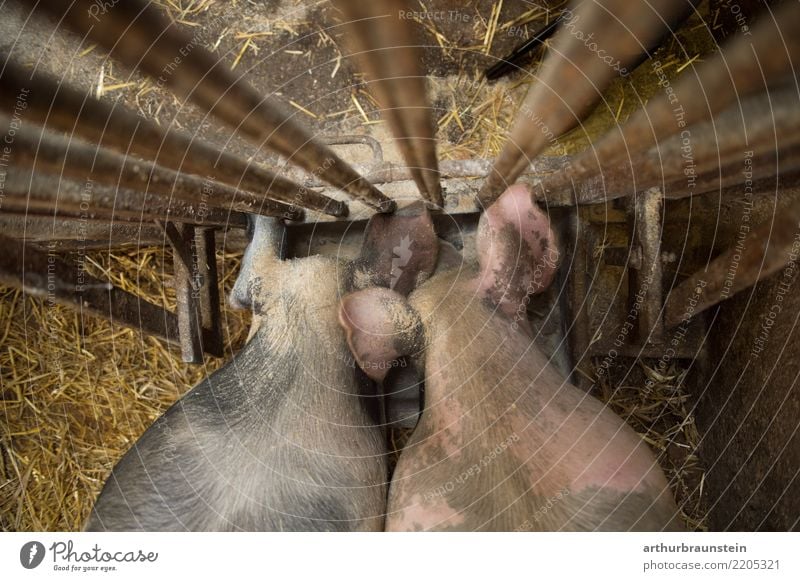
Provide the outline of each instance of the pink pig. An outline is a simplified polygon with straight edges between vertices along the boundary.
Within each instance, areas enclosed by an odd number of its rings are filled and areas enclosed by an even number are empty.
[[[351,350],[362,369],[376,381],[383,380],[394,359],[406,354],[425,375],[425,409],[409,443],[402,453],[390,485],[386,530],[550,530],[680,530],[678,512],[664,476],[647,446],[626,423],[596,399],[570,384],[537,348],[524,310],[528,295],[545,290],[555,277],[559,255],[548,217],[533,202],[529,190],[519,185],[511,187],[481,218],[477,234],[478,265],[468,266],[454,249],[442,243],[437,274],[406,297],[387,288],[370,288],[345,296],[339,313]],[[412,246],[411,251],[436,252]]]

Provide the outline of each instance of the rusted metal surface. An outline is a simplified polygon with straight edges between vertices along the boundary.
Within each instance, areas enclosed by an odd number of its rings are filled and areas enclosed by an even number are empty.
[[[22,289],[26,293],[57,303],[76,308],[82,313],[88,313],[176,344],[178,339],[177,322],[175,315],[134,295],[115,287],[109,283],[88,275],[60,258],[32,247],[24,242],[0,235],[4,251],[0,253],[0,283]]]
[[[173,259],[174,281],[176,296],[176,311],[178,322],[182,360],[188,363],[199,363],[203,361],[201,319],[199,315],[199,296],[194,288],[195,282],[194,275],[195,251],[194,247],[195,229],[191,224],[177,225],[167,222],[165,232],[173,248]]]
[[[382,115],[386,118],[410,172],[423,197],[431,203],[443,207],[436,152],[435,126],[431,108],[427,97],[425,77],[420,65],[420,56],[412,29],[412,19],[402,17],[402,13],[412,13],[411,4],[405,0],[375,0],[368,2],[353,0],[333,0],[344,15],[349,33],[347,39],[368,79],[368,87],[382,107]]]
[[[784,268],[784,278],[790,283],[796,276],[799,268],[798,261],[800,254],[800,204],[795,203],[754,229],[745,237],[708,264],[705,268],[695,273],[670,292],[666,304],[665,324],[667,328],[678,326],[698,314]]]
[[[146,161],[142,161],[115,153],[102,147],[73,140],[25,125],[15,130],[13,143],[10,147],[10,160],[15,166],[32,168],[36,171],[50,171],[89,183],[97,183],[166,196],[170,196],[202,206],[284,217],[293,220],[303,219],[303,211],[299,208],[240,191],[221,183],[186,174],[181,174]],[[11,119],[0,115],[0,131],[7,132]]]
[[[787,87],[747,98],[720,114],[713,120],[693,125],[680,135],[671,136],[638,157],[634,161],[603,169],[601,174],[579,185],[582,189],[599,185],[598,200],[585,199],[582,201],[597,201],[620,195],[628,195],[656,186],[676,182],[669,193],[682,191],[676,188],[683,182],[685,195],[693,195],[698,176],[728,167],[737,167],[735,174],[740,174],[749,162],[763,156],[777,156],[782,152],[787,152],[800,145],[800,99],[795,88]],[[555,190],[571,190],[572,184]]]
[[[591,386],[591,370],[589,348],[592,339],[588,311],[588,286],[589,282],[588,249],[585,242],[586,221],[579,207],[575,212],[570,215],[568,225],[568,237],[566,241],[566,255],[572,258],[566,279],[566,327],[574,371],[571,379],[580,389],[588,390]]]
[[[182,358],[186,363],[202,363],[204,351],[218,357],[223,356],[219,295],[213,230],[188,224],[178,224],[168,222],[161,224],[173,250],[173,264],[177,307],[176,310]]]
[[[444,211],[449,214],[468,214],[476,211],[475,196],[491,166],[491,160],[477,158],[468,160],[442,160],[439,164],[444,201]],[[357,169],[373,183],[382,185],[385,193],[396,199],[408,201],[416,196],[417,189],[408,166],[391,162],[381,162],[368,165],[356,165]],[[535,159],[518,181],[529,185],[540,200],[545,201],[548,206],[575,206],[575,196],[570,192],[558,192],[554,193],[538,192],[535,187],[543,176],[554,171],[565,163],[568,158],[547,156]],[[307,187],[324,188],[325,184],[319,179],[310,179],[305,182]],[[600,196],[593,190],[586,194],[588,200]],[[314,220],[315,222],[331,220],[323,215]],[[362,219],[362,216],[351,216],[355,220]],[[334,191],[322,190],[332,195]]]
[[[156,220],[174,220],[180,222],[202,223],[211,226],[246,227],[246,220],[243,214],[204,206],[182,200],[88,182],[81,183],[54,175],[9,168],[5,175],[3,210],[19,213],[79,218],[94,221],[126,221],[149,222]]]
[[[565,297],[567,336],[575,370],[571,380],[585,389],[590,389],[597,380],[604,385],[603,378],[625,359],[663,359],[668,351],[670,359],[695,359],[703,355],[705,328],[702,320],[695,320],[679,331],[668,334],[663,325],[663,274],[669,262],[663,251],[663,201],[658,190],[654,189],[641,196],[623,212],[620,201],[601,205],[581,206],[570,212],[570,229],[565,244],[566,291]],[[685,221],[685,215],[671,217],[676,224]]]
[[[242,78],[231,71],[229,65],[216,59],[212,54],[200,46],[198,40],[187,35],[167,19],[155,5],[145,0],[127,0],[123,2],[99,4],[94,0],[42,0],[35,6],[46,10],[59,22],[67,25],[100,45],[125,64],[153,77],[180,97],[190,100],[202,110],[211,114],[254,142],[260,147],[265,146],[281,154],[313,175],[320,175],[328,182],[380,211],[393,211],[394,204],[331,150],[317,141],[279,105],[250,87]]]
[[[653,343],[658,344],[662,342],[664,329],[662,320],[663,298],[663,273],[661,253],[662,225],[662,208],[663,204],[662,193],[659,188],[652,188],[636,196],[632,201],[631,223],[632,227],[631,239],[641,258],[638,266],[632,263],[628,268],[629,286],[629,303],[636,318],[636,340],[641,344]]]
[[[693,184],[692,188],[688,188],[686,178],[667,183],[664,187],[665,198],[675,199],[712,192],[731,193],[742,193],[742,185],[750,191],[762,190],[770,179],[774,185],[777,179],[787,178],[781,182],[787,185],[795,185],[797,174],[800,169],[800,145],[783,150],[771,150],[768,146],[766,153],[746,157],[742,156],[732,162],[698,174],[697,179]],[[772,190],[777,191],[773,185]]]
[[[611,131],[585,151],[575,157],[566,169],[544,180],[543,187],[554,189],[580,180],[627,158],[635,158],[638,152],[651,148],[655,143],[682,131],[691,124],[709,118],[749,94],[763,90],[780,81],[793,70],[793,63],[800,62],[800,4],[791,0],[771,11],[765,11],[750,34],[741,34],[723,47],[720,52],[688,70],[671,85],[664,75],[661,82],[665,91],[651,99],[645,107],[635,112],[627,122]]]
[[[484,207],[490,205],[509,185],[514,183],[531,160],[551,144],[553,140],[572,128],[591,111],[610,82],[639,59],[644,50],[663,36],[673,23],[680,22],[695,3],[684,0],[658,0],[647,2],[639,0],[599,0],[595,2],[582,2],[566,15],[540,70],[537,81],[530,89],[514,121],[507,143],[495,162],[489,175],[478,196],[479,203]],[[592,33],[591,42],[586,39]]]
[[[380,142],[372,136],[364,134],[349,134],[347,135],[327,135],[320,138],[322,142],[328,145],[366,145],[372,150],[373,156],[372,164],[381,163],[384,161],[383,149]]]
[[[197,227],[195,231],[195,241],[196,257],[194,267],[197,288],[200,325],[205,332],[203,334],[204,350],[218,357],[222,357],[224,353],[221,310],[221,299],[219,289],[219,281],[216,258],[216,241],[215,228]]]
[[[0,215],[0,229],[8,237],[40,242],[53,241],[75,241],[75,248],[81,248],[82,244],[91,242],[93,248],[97,248],[97,241],[103,241],[101,247],[105,248],[132,245],[150,246],[156,244],[163,244],[164,238],[163,231],[154,225],[122,221],[113,222],[89,221],[80,218],[47,216],[30,214],[22,215],[2,211]]]
[[[165,129],[118,104],[111,104],[94,98],[89,94],[71,88],[47,75],[27,72],[0,53],[4,66],[0,80],[0,109],[10,115],[18,105],[18,95],[25,93],[25,115],[26,119],[126,154],[134,154],[172,170],[193,174],[218,181],[263,197],[322,212],[334,216],[347,216],[347,204],[319,194],[278,176],[253,163],[218,149],[207,143],[173,128]]]

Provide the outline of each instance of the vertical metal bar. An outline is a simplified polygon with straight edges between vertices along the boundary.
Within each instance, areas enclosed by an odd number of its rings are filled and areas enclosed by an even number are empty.
[[[173,250],[174,283],[176,295],[176,311],[181,350],[182,360],[188,363],[199,363],[203,361],[202,330],[199,295],[194,274],[194,268],[196,252],[195,245],[195,227],[189,224],[177,225],[169,221],[165,226],[165,232],[171,243]]]
[[[194,267],[198,286],[197,291],[199,296],[200,324],[204,331],[203,338],[203,350],[218,357],[222,357],[224,353],[221,318],[219,283],[216,259],[215,232],[213,228],[197,227],[195,231],[195,245],[196,251]]]
[[[164,17],[160,10],[146,0],[126,0],[122,2],[100,4],[94,0],[40,0],[37,5],[49,11],[59,24],[63,23],[102,46],[128,66],[142,70],[181,97],[190,100],[204,111],[213,115],[260,146],[267,146],[313,174],[320,175],[330,183],[380,211],[391,212],[397,206],[326,146],[319,143],[283,109],[256,91],[209,52],[201,47],[197,38],[186,35]]]
[[[632,230],[631,243],[641,250],[641,263],[638,268],[628,268],[629,284],[629,301],[637,314],[636,337],[640,344],[652,343],[657,344],[662,342],[664,328],[662,319],[663,297],[663,273],[661,256],[662,194],[660,188],[651,188],[633,198],[631,216]]]
[[[567,281],[567,309],[569,313],[568,338],[574,369],[571,380],[580,388],[587,391],[591,388],[590,373],[590,356],[591,328],[588,311],[588,301],[587,276],[588,266],[586,245],[582,242],[585,238],[585,231],[587,227],[587,222],[583,215],[582,208],[576,207],[574,213],[570,215],[568,223],[569,239],[569,252],[573,258]]]
[[[374,0],[367,2],[356,0],[335,0],[334,4],[342,11],[347,19],[348,39],[362,68],[369,80],[369,88],[382,106],[382,112],[394,134],[399,148],[423,197],[440,208],[443,204],[436,152],[435,127],[432,111],[427,96],[425,77],[411,27],[412,20],[402,15],[412,13],[410,3],[405,0]]]

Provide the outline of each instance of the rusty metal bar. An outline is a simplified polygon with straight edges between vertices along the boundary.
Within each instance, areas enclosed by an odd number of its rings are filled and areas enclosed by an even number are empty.
[[[681,131],[690,124],[709,118],[749,94],[764,90],[793,71],[800,58],[800,4],[791,0],[775,8],[775,12],[766,9],[750,34],[742,34],[724,45],[722,50],[692,70],[684,73],[672,86],[661,71],[654,66],[665,92],[650,100],[645,107],[635,112],[626,123],[608,133],[595,144],[575,157],[566,169],[544,180],[542,185],[547,189],[555,189],[580,180],[622,160],[636,157],[638,153],[652,147],[655,143]]]
[[[382,163],[384,160],[382,147],[380,142],[375,138],[369,135],[363,134],[353,134],[351,135],[327,135],[320,138],[326,145],[349,145],[358,144],[367,146],[372,150],[373,156],[373,163]]]
[[[45,216],[28,214],[24,215],[15,214],[4,211],[0,213],[0,228],[7,237],[43,242],[52,240],[57,241],[75,241],[78,248],[84,243],[92,243],[92,248],[97,248],[97,242],[103,240],[105,248],[123,245],[138,244],[145,247],[164,243],[164,232],[154,225],[128,222],[113,222],[89,221],[78,218]]]
[[[620,74],[627,74],[627,67],[638,61],[645,49],[653,45],[674,23],[682,21],[697,1],[685,0],[597,0],[592,2],[583,2],[566,14],[560,29],[556,34],[550,51],[542,64],[537,81],[530,89],[515,119],[508,141],[496,161],[478,196],[479,205],[487,207],[511,184],[517,180],[531,159],[538,155],[558,137],[573,127],[591,111],[610,82]]]
[[[328,182],[380,211],[393,211],[395,204],[385,196],[327,147],[319,143],[282,108],[256,91],[200,45],[198,38],[188,36],[167,20],[158,8],[146,0],[127,0],[123,2],[101,4],[93,0],[40,0],[37,5],[48,11],[59,24],[65,24],[102,46],[126,65],[141,70],[171,89],[179,97],[188,99],[204,111],[213,115],[260,146],[267,146],[314,175],[322,175]]]
[[[19,288],[29,294],[79,309],[83,313],[88,313],[159,338],[174,344],[178,343],[177,320],[175,315],[162,308],[97,278],[79,272],[74,266],[47,252],[32,248],[29,244],[0,235],[4,251],[0,253],[0,283]]]
[[[160,222],[173,250],[173,263],[177,304],[177,314],[182,356],[183,361],[189,363],[202,363],[204,351],[218,357],[223,357],[223,343],[222,339],[220,301],[216,263],[214,231],[210,228],[196,227],[191,224],[176,224],[172,222]]]
[[[629,299],[632,304],[631,311],[637,312],[636,329],[636,338],[642,344],[650,343],[657,344],[662,342],[664,329],[662,318],[663,296],[663,271],[661,255],[662,193],[659,188],[652,188],[636,196],[632,201],[632,243],[640,249],[641,262],[638,268],[628,268],[629,284]]]
[[[636,158],[634,163],[627,162],[604,170],[597,178],[601,181],[603,190],[626,195],[652,187],[684,179],[690,196],[698,176],[730,165],[744,167],[747,157],[758,157],[788,150],[800,144],[800,100],[793,86],[784,89],[749,97],[723,112],[714,120],[693,125],[682,134],[672,136]],[[571,185],[561,189],[571,189]]]
[[[774,171],[770,171],[769,175],[761,177],[758,172],[751,176],[745,176],[744,180],[734,184],[723,185],[715,184],[713,189],[720,192],[721,196],[730,196],[741,195],[745,193],[751,193],[755,195],[764,194],[774,194],[800,186],[800,154],[797,157],[798,162],[797,166],[799,170],[789,171],[784,171],[782,167],[780,175],[774,175]],[[781,162],[781,166],[785,165]]]
[[[375,95],[382,108],[382,114],[386,119],[396,139],[397,144],[422,195],[427,201],[441,208],[443,204],[436,154],[435,127],[432,111],[427,96],[425,77],[420,65],[420,56],[411,26],[412,19],[402,17],[403,13],[412,14],[410,3],[405,0],[374,0],[367,2],[356,0],[334,0],[334,4],[342,11],[347,21],[348,39],[361,66],[368,78],[370,91]]]
[[[588,297],[587,278],[589,271],[587,248],[583,242],[588,225],[581,208],[577,208],[568,218],[567,255],[572,256],[572,262],[568,271],[566,285],[566,311],[569,318],[567,334],[574,370],[571,377],[572,382],[585,391],[590,391],[592,383],[589,379],[592,373],[589,349],[591,342],[591,327],[588,311],[589,302]]]
[[[173,220],[180,222],[202,223],[209,226],[246,227],[246,220],[243,214],[207,207],[174,198],[168,198],[138,191],[111,187],[90,182],[80,183],[53,175],[22,170],[12,167],[6,170],[4,189],[3,210],[8,211],[54,215],[104,221],[114,220],[131,221]]]
[[[671,182],[664,186],[664,197],[671,199],[678,199],[711,192],[719,192],[723,194],[742,193],[742,185],[755,192],[759,190],[763,191],[767,181],[772,183],[771,190],[777,191],[777,184],[797,185],[797,173],[800,169],[800,146],[794,146],[780,150],[771,150],[767,147],[767,152],[745,159],[750,164],[745,168],[742,158],[709,171],[698,174],[694,187],[689,190],[685,179]],[[794,183],[790,178],[794,175]]]
[[[0,109],[10,115],[19,105],[20,96],[24,95],[24,114],[26,119],[126,154],[133,154],[175,171],[196,174],[264,197],[315,210],[337,217],[346,216],[349,211],[345,203],[314,192],[270,172],[255,164],[218,149],[203,141],[173,129],[166,130],[120,105],[98,100],[88,94],[61,84],[48,75],[27,72],[0,53],[0,59],[5,61],[0,82]]]
[[[195,230],[195,247],[196,251],[194,268],[197,281],[198,302],[201,327],[204,331],[203,338],[203,346],[204,350],[218,357],[222,357],[224,353],[222,330],[221,306],[219,287],[219,281],[216,258],[215,229],[198,226]]]
[[[199,296],[195,287],[196,282],[194,277],[195,251],[194,245],[195,233],[195,227],[188,224],[178,225],[167,223],[165,229],[165,233],[173,248],[174,283],[176,294],[177,314],[182,360],[187,363],[201,363],[203,358],[201,318],[199,316]]]
[[[703,270],[697,272],[671,291],[666,301],[665,326],[671,328],[681,324],[698,314],[784,268],[784,276],[793,280],[797,273],[797,262],[800,249],[800,204],[794,204],[775,214],[774,220],[768,220],[752,230],[749,234],[708,264]]]
[[[292,220],[302,219],[303,213],[301,209],[279,202],[264,199],[248,192],[243,192],[221,183],[186,174],[180,174],[152,163],[121,155],[98,146],[73,140],[23,125],[15,129],[10,155],[11,162],[16,166],[38,168],[60,173],[77,179],[178,198],[199,205],[282,217]],[[7,134],[12,120],[8,117],[0,115],[0,130]]]
[[[467,160],[440,160],[439,165],[439,172],[442,179],[468,179],[483,180],[492,165],[492,160],[476,158]],[[383,161],[372,165],[358,165],[354,166],[373,184],[386,184],[396,182],[414,180],[410,167],[392,162]],[[569,158],[561,156],[550,156],[534,159],[523,175],[538,179],[544,175],[555,171],[568,162]],[[320,188],[325,187],[325,182],[319,179],[310,178],[305,184],[309,187]]]

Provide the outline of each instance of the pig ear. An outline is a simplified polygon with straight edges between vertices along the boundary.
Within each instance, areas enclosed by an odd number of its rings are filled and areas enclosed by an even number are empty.
[[[369,274],[370,284],[392,289],[403,295],[407,294],[432,274],[436,265],[438,246],[438,242],[430,214],[422,203],[410,206],[391,215],[375,214],[368,223],[362,248],[358,263],[363,272]]]
[[[382,381],[391,368],[391,363],[404,354],[414,354],[422,347],[423,335],[419,317],[402,295],[389,289],[377,287],[374,287],[345,296],[341,303],[339,313],[339,321],[345,331],[348,344],[358,364],[370,378],[376,381]]]
[[[477,249],[481,269],[479,288],[485,295],[509,315],[513,315],[526,296],[544,291],[552,282],[556,273],[559,257],[555,235],[551,228],[548,216],[533,201],[531,193],[524,185],[515,185],[505,191],[495,203],[486,210],[480,221],[477,238]]]

